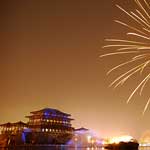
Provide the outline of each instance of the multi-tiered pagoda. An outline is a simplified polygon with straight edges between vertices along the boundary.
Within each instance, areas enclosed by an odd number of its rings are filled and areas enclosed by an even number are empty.
[[[12,147],[12,145],[21,144],[28,144],[26,143],[33,144],[65,144],[71,139],[73,135],[74,129],[71,124],[72,118],[71,120],[71,115],[60,111],[56,109],[49,108],[45,108],[40,110],[31,112],[29,116],[25,116],[30,120],[26,123],[24,123],[20,121],[15,123],[9,123],[1,124],[0,127],[1,132],[0,137],[0,146],[2,142],[4,145],[8,145],[8,142]]]
[[[28,124],[28,128],[31,129],[32,136],[32,142],[39,143],[48,143],[63,144],[65,143],[72,137],[74,129],[71,125],[71,121],[74,120],[70,118],[71,115],[60,111],[56,109],[48,108],[44,108],[44,109],[36,111],[34,111],[30,113],[31,115],[25,117],[29,118]]]

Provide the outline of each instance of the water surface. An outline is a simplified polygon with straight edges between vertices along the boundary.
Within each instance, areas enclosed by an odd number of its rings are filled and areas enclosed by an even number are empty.
[[[108,149],[100,148],[79,148],[64,146],[25,146],[27,147],[23,146],[19,146],[14,148],[13,147],[9,148],[0,148],[0,150],[106,150]],[[150,147],[139,147],[139,150],[150,150]]]

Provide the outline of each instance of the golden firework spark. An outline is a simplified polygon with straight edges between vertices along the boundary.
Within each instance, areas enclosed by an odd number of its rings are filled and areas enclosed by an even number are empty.
[[[102,57],[116,55],[123,55],[128,54],[132,55],[130,59],[127,61],[116,66],[108,71],[107,74],[109,74],[117,69],[126,65],[130,65],[132,63],[138,62],[138,64],[132,68],[118,76],[118,77],[109,85],[114,87],[115,88],[119,86],[124,84],[128,79],[134,75],[139,72],[141,74],[143,73],[144,69],[146,69],[150,64],[150,42],[149,44],[150,38],[150,13],[149,15],[150,9],[150,5],[148,1],[146,0],[134,0],[135,3],[137,7],[134,11],[126,11],[125,9],[118,5],[116,5],[119,9],[129,17],[134,23],[134,25],[118,20],[115,20],[115,22],[129,29],[130,32],[126,32],[127,38],[125,39],[106,39],[107,42],[112,43],[110,44],[102,47],[105,48],[115,48],[115,52],[109,53],[104,54],[99,57]],[[143,79],[138,85],[132,92],[127,100],[127,104],[129,102],[135,93],[139,91],[140,96],[141,95],[143,91],[145,86],[149,80],[150,78],[150,73],[147,73]],[[143,113],[144,114],[147,109],[150,102],[150,98],[149,98],[144,108]],[[133,38],[135,40],[129,40],[129,36]]]

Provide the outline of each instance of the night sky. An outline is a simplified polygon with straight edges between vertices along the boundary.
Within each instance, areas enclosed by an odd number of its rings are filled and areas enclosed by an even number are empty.
[[[129,134],[137,138],[144,132],[148,130],[150,122],[149,120],[150,110],[148,109],[143,117],[142,113],[148,94],[147,90],[141,97],[136,94],[128,105],[126,101],[131,92],[132,86],[137,84],[138,78],[133,78],[121,88],[115,90],[107,87],[116,76],[117,72],[107,77],[106,72],[114,66],[121,62],[125,61],[127,57],[109,57],[101,59],[99,56],[107,52],[107,49],[102,48],[106,43],[104,39],[110,37],[121,37],[125,28],[112,21],[115,19],[122,19],[128,21],[120,10],[114,5],[117,3],[128,9],[134,7],[133,0],[124,1],[124,0],[46,0],[18,0],[8,1],[1,1],[0,10],[0,41],[1,39],[0,49],[0,123],[20,121],[19,120],[27,121],[24,116],[28,115],[32,111],[41,109],[47,107],[55,108],[71,114],[74,119],[73,126],[78,127],[85,127],[95,131],[100,137],[114,136],[124,134]]]

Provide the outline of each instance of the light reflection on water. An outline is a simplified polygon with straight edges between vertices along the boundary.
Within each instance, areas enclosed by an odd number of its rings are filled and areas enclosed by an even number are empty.
[[[67,149],[68,150],[107,150],[109,149],[99,148],[78,148],[74,149],[76,148],[69,149],[71,148]],[[150,147],[141,147],[143,148],[139,148],[139,150],[150,150]]]
[[[74,149],[76,148],[72,149],[74,148],[70,149],[67,150],[107,150],[109,149],[99,148],[82,148]],[[150,147],[141,147],[143,148],[139,148],[138,150],[150,150]]]
[[[108,149],[100,148],[77,148],[71,147],[73,148],[61,146],[57,147],[59,146],[35,146],[33,147],[22,147],[8,148],[0,148],[0,150],[106,150]],[[140,148],[138,149],[140,150],[150,150],[150,147],[142,147]]]
[[[84,150],[107,150],[109,149],[100,148],[94,149],[96,148],[92,149],[81,149]],[[150,150],[150,147],[141,147],[143,148],[139,148],[138,150]],[[82,150],[80,149],[76,149],[77,150]],[[70,148],[70,150],[71,150],[71,149]],[[73,150],[73,149],[72,148],[72,150]],[[75,149],[74,149],[74,150],[75,150]]]
[[[150,150],[150,147],[142,147],[140,148],[138,149],[140,150]]]

